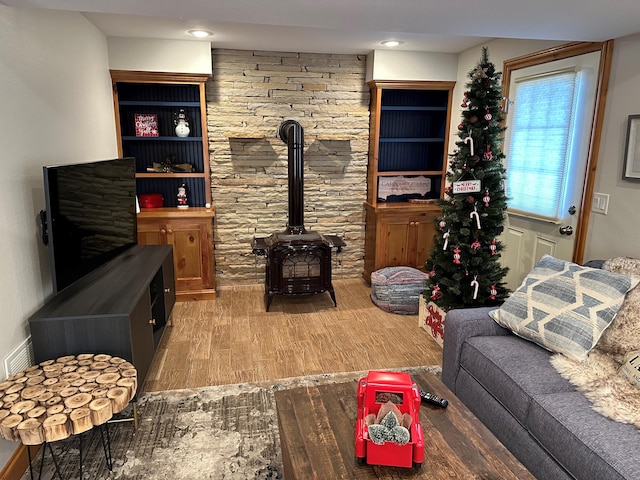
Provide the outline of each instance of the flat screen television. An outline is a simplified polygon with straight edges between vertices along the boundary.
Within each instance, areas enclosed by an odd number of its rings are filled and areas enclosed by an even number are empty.
[[[136,187],[134,158],[119,158],[85,163],[43,167],[46,210],[40,213],[43,223],[43,238],[49,249],[54,292],[58,293],[78,280],[111,260],[129,248],[136,244]]]

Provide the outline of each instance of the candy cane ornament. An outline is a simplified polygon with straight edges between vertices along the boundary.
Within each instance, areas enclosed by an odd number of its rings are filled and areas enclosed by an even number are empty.
[[[473,298],[474,300],[477,299],[478,290],[479,288],[479,284],[477,280],[477,276],[478,275],[474,276],[474,280],[470,283],[470,286],[474,287],[474,291]]]
[[[473,156],[474,154],[474,144],[473,139],[469,134],[464,140],[464,144],[469,143],[470,147],[470,155]]]
[[[448,241],[450,234],[449,230],[446,230],[448,231],[444,233],[443,236],[444,241],[443,250],[447,250],[448,242]]]
[[[477,208],[474,204],[474,211],[470,212],[470,218],[474,219],[473,218],[475,217],[477,228],[477,229],[481,229],[480,217],[477,211]]]

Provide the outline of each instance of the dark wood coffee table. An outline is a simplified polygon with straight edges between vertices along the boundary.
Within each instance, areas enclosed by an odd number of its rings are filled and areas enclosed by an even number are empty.
[[[449,400],[449,405],[445,410],[422,403],[420,418],[424,436],[425,450],[424,461],[420,469],[410,469],[357,464],[355,457],[355,424],[357,417],[357,405],[356,400],[357,382],[331,384],[277,391],[275,395],[276,400],[285,480],[302,479],[394,479],[405,477],[420,479],[502,479],[525,480],[534,478],[493,435],[446,387],[434,374],[411,375],[419,387]]]

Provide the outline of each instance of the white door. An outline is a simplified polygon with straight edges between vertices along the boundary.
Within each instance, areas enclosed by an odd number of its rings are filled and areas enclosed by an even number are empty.
[[[502,263],[510,269],[505,280],[510,290],[515,290],[542,255],[549,254],[561,259],[572,260],[583,192],[594,118],[601,51],[597,51],[516,70],[511,73],[504,148],[506,159],[508,208],[505,229],[501,238],[506,247],[502,254]]]

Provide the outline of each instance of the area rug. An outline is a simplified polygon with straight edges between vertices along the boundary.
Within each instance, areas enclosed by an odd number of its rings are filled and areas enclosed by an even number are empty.
[[[332,383],[353,382],[366,375],[368,371],[359,371],[289,378],[271,382],[249,383],[147,393],[138,401],[139,427],[135,432],[131,422],[111,424],[109,430],[113,463],[112,472],[107,467],[99,432],[90,431],[82,435],[83,449],[83,479],[142,480],[206,480],[282,479],[282,464],[274,391]],[[53,444],[54,453],[63,479],[79,480],[79,438],[73,437]],[[423,366],[391,370],[417,374],[425,372],[440,374],[440,366]],[[51,455],[46,450],[42,479],[54,478],[55,471]],[[38,478],[38,457],[34,463],[34,478]],[[30,480],[30,475],[27,470],[22,480]]]

